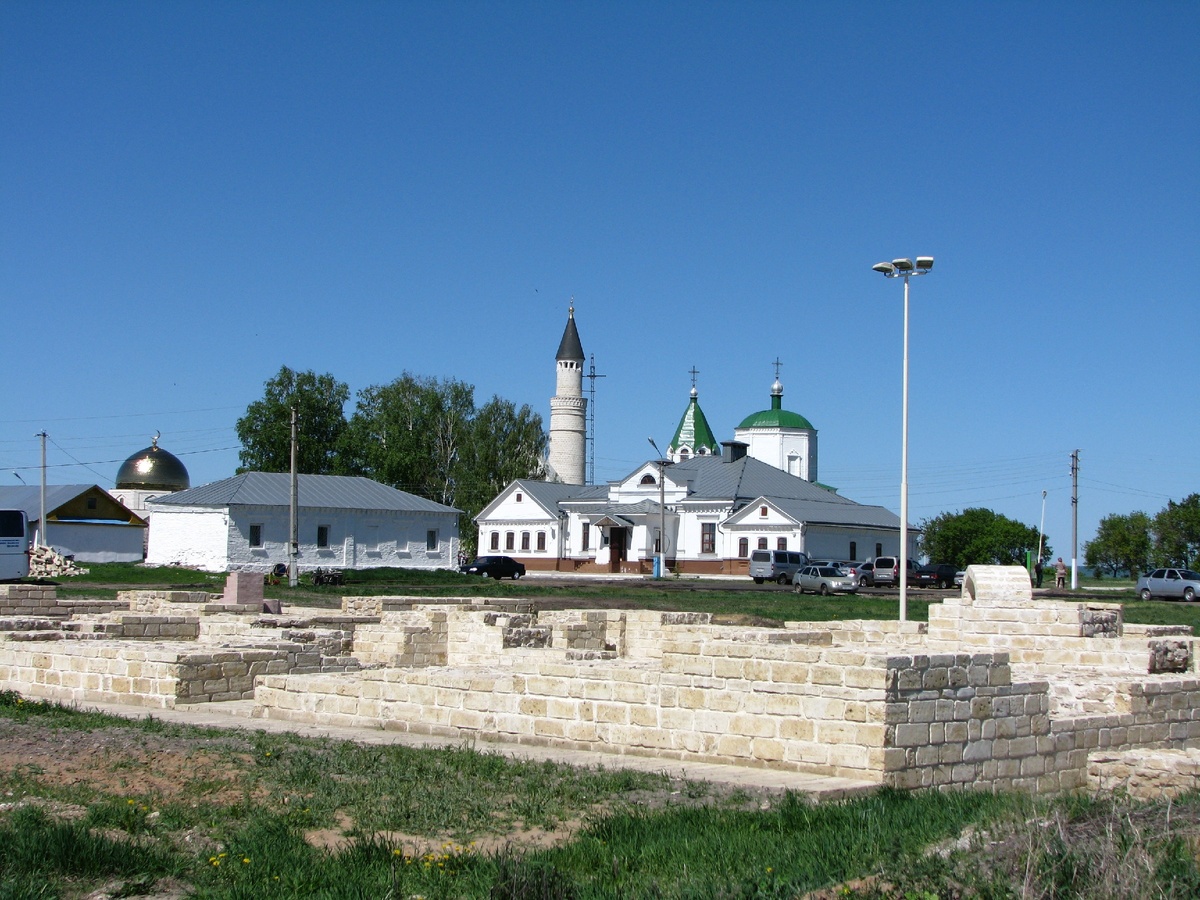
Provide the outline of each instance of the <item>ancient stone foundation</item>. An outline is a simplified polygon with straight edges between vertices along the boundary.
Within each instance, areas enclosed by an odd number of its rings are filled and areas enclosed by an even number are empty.
[[[1200,772],[1200,678],[1190,629],[1126,625],[1119,605],[1034,601],[1023,569],[971,567],[961,596],[931,607],[928,624],[872,621],[794,622],[777,629],[715,625],[707,614],[580,610],[537,613],[529,603],[472,603],[468,597],[433,603],[407,598],[347,598],[340,613],[308,611],[269,616],[253,609],[254,585],[240,585],[234,597],[131,591],[122,611],[68,612],[40,587],[12,586],[0,594],[0,627],[0,684],[38,696],[72,700],[123,700],[149,706],[253,699],[255,715],[300,723],[372,727],[417,733],[775,768],[905,788],[954,786],[1051,792],[1105,786],[1155,790],[1168,782],[1186,790]]]

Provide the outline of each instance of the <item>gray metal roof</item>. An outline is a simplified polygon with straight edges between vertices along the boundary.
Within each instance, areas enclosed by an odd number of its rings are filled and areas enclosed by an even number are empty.
[[[623,516],[645,514],[659,514],[660,506],[656,501],[646,500],[641,500],[631,503],[613,503],[606,501],[574,501],[568,501],[573,512],[590,515],[602,515]]]
[[[344,509],[409,512],[459,513],[457,509],[388,486],[365,477],[309,475],[298,475],[298,506],[305,508]],[[194,506],[223,508],[233,506],[290,506],[290,473],[247,472],[230,478],[160,497],[150,502],[150,506]]]
[[[22,486],[0,486],[0,508],[9,509],[23,509],[29,522],[39,521],[41,513],[40,486]],[[46,509],[49,514],[81,495],[93,489],[105,490],[94,484],[76,484],[72,485],[46,485]],[[114,497],[112,502],[120,504]]]
[[[874,527],[893,529],[899,529],[900,517],[883,507],[851,503],[850,505],[821,503],[802,500],[771,498],[773,503],[795,520],[817,525],[821,524]]]
[[[748,456],[728,464],[719,456],[693,458],[667,467],[666,476],[670,481],[680,482],[690,480],[691,484],[688,500],[721,499],[748,500],[760,496],[794,499],[849,506],[860,506],[856,502],[761,461]]]
[[[556,509],[559,503],[573,500],[606,499],[608,495],[608,485],[574,485],[555,482],[546,482],[520,479],[513,483],[518,486],[533,499],[550,509]]]

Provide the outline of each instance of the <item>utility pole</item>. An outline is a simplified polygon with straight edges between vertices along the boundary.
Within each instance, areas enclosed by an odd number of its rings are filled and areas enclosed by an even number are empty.
[[[595,379],[607,376],[596,373],[594,362],[594,354],[589,354],[589,370],[587,376],[589,380],[588,425],[588,434],[587,438],[588,452],[587,472],[585,478],[588,485],[594,484],[595,473]]]
[[[47,434],[44,430],[34,436],[41,438],[41,470],[40,493],[40,515],[38,533],[38,547],[48,547],[46,509],[46,448]]]
[[[297,408],[294,404],[291,408],[290,488],[289,558],[289,586],[294,589],[298,584],[298,437],[298,413]]]
[[[1077,536],[1078,530],[1078,489],[1079,455],[1080,451],[1076,449],[1071,455],[1072,497],[1072,548],[1071,571],[1071,590],[1077,589],[1078,583],[1077,550],[1078,544]]]

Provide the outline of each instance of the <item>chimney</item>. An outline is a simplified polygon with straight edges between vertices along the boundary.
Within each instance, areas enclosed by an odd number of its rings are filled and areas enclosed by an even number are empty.
[[[747,453],[748,445],[744,442],[733,440],[735,441],[723,441],[722,446],[723,450],[722,454],[723,462],[730,463],[740,460],[745,457]]]

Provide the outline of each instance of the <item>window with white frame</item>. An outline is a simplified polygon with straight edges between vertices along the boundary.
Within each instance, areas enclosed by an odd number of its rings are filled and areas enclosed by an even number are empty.
[[[511,551],[515,549],[515,533],[511,531],[505,533],[505,550]]]
[[[490,549],[494,551],[499,550],[500,542],[500,533],[496,531],[493,531],[490,536]]]
[[[536,547],[537,551],[542,552],[546,552],[546,532],[540,530],[537,534]]]
[[[749,551],[749,540],[745,537],[739,538],[738,549],[738,554],[739,558],[744,558],[748,557]]]
[[[716,523],[711,522],[709,523],[701,523],[701,554],[715,554]]]
[[[528,552],[530,549],[530,532],[525,531],[521,533],[521,548],[522,552]]]

